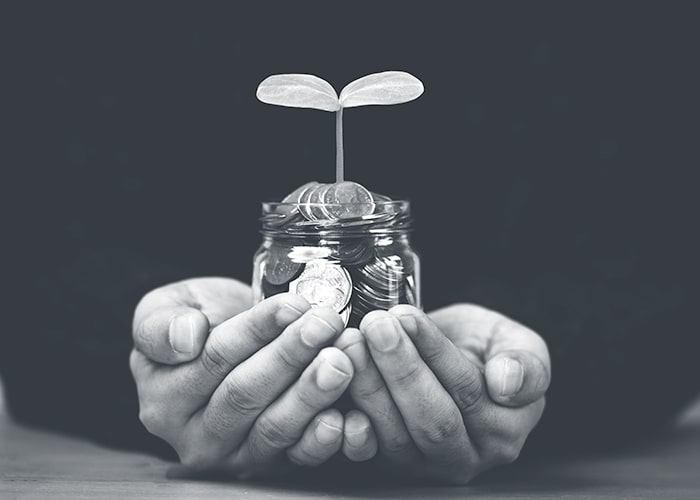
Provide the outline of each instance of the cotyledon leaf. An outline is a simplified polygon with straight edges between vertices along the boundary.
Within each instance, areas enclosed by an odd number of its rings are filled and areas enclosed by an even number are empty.
[[[336,91],[328,82],[314,75],[302,74],[282,74],[270,76],[261,82],[257,90],[256,95],[259,100],[265,103],[290,107],[317,109],[332,112],[340,110],[340,105]]]
[[[343,108],[371,105],[388,105],[404,103],[415,99],[423,93],[424,89],[422,82],[414,76],[406,72],[396,71],[386,71],[365,76],[350,83],[341,91],[339,101]]]

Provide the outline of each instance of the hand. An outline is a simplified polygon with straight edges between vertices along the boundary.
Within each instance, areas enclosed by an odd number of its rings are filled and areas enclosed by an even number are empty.
[[[544,408],[544,394],[550,381],[550,363],[546,344],[538,335],[521,325],[499,314],[474,305],[460,304],[439,310],[428,316],[413,306],[401,305],[387,311],[373,311],[364,318],[359,329],[347,329],[336,343],[352,360],[356,373],[348,389],[355,403],[370,418],[382,456],[394,465],[409,469],[416,474],[463,485],[480,472],[497,465],[512,462],[517,458],[528,435],[540,418]]]
[[[135,345],[130,361],[140,400],[140,417],[147,429],[173,445],[183,463],[197,469],[219,469],[240,477],[266,473],[286,455],[292,462],[303,465],[318,465],[337,452],[343,441],[344,417],[336,410],[328,409],[346,389],[354,372],[349,358],[338,349],[330,346],[343,330],[343,322],[339,315],[327,308],[311,308],[302,297],[291,294],[276,295],[252,307],[251,288],[237,281],[221,278],[198,278],[175,283],[155,290],[146,295],[136,308],[133,327]]]

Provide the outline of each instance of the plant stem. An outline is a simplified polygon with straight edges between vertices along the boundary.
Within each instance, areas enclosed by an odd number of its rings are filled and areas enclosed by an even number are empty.
[[[341,107],[336,113],[336,182],[344,182],[344,161],[343,138],[343,128],[342,124],[343,116],[343,108]]]

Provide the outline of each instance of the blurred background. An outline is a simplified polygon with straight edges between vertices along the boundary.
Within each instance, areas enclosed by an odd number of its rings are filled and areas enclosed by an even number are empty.
[[[576,434],[582,444],[609,422],[628,423],[631,434],[658,423],[687,401],[697,378],[691,353],[698,344],[690,313],[696,302],[698,123],[698,30],[692,2],[347,2],[339,6],[326,2],[26,2],[5,3],[0,7],[2,156],[7,324],[1,332],[6,392],[28,420],[48,421],[47,408],[72,431],[90,428],[89,419],[76,423],[68,408],[80,405],[88,392],[111,414],[136,415],[127,367],[131,311],[142,294],[161,283],[196,275],[226,275],[248,281],[259,236],[260,201],[279,199],[303,182],[334,180],[334,114],[264,105],[255,99],[256,85],[271,73],[312,73],[330,81],[337,89],[365,74],[387,70],[406,70],[424,81],[425,95],[401,106],[354,108],[345,113],[346,176],[377,192],[411,200],[415,222],[414,245],[423,257],[423,299],[427,309],[462,300],[478,301],[523,322],[547,337],[555,360],[551,408],[544,419],[566,428],[567,419],[587,417],[591,427]],[[652,359],[663,359],[666,380],[653,378]],[[641,411],[653,414],[642,424],[628,416]],[[572,406],[557,397],[574,394],[581,404]],[[26,363],[35,363],[34,376],[21,371]],[[651,390],[658,410],[647,408]],[[30,401],[41,390],[49,394],[40,401]]]

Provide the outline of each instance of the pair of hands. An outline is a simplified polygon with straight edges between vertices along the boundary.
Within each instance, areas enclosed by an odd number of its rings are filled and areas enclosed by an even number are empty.
[[[269,474],[290,464],[318,466],[340,451],[352,461],[370,460],[378,452],[382,460],[416,475],[462,485],[487,468],[514,461],[544,408],[544,395],[550,380],[549,356],[544,341],[534,332],[497,313],[470,304],[453,305],[427,315],[410,305],[367,314],[358,329],[344,329],[340,316],[328,308],[311,308],[302,297],[292,294],[279,294],[253,306],[251,289],[239,281],[222,278],[197,278],[168,285],[150,292],[140,301],[134,316],[134,348],[129,362],[138,388],[141,419],[147,429],[172,445],[183,463],[198,470],[223,470],[238,477]],[[344,414],[331,407],[347,390],[357,408]]]

